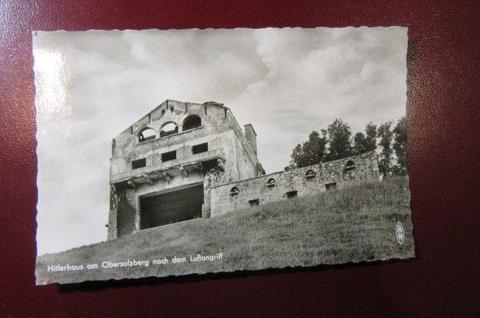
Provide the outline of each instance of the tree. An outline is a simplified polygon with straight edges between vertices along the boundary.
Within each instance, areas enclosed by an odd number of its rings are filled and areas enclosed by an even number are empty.
[[[380,174],[381,172],[384,177],[389,177],[391,173],[392,157],[393,150],[392,149],[392,144],[393,134],[391,128],[392,122],[387,122],[378,127],[377,136],[380,138],[379,145],[383,148],[380,154],[379,167]]]
[[[366,151],[372,151],[376,150],[377,136],[377,126],[374,124],[370,122],[369,125],[368,123],[365,130],[366,134]]]
[[[335,119],[333,123],[329,125],[327,130],[329,147],[328,146],[328,151],[327,160],[333,160],[343,158],[352,155],[351,138],[351,130],[349,126],[344,122],[340,119]]]
[[[326,132],[322,129],[322,136],[316,131],[312,131],[309,136],[309,140],[302,144],[298,144],[293,150],[291,155],[292,161],[292,165],[296,167],[303,167],[319,163],[325,159],[326,145]]]
[[[394,136],[394,141],[393,148],[395,152],[397,159],[397,165],[393,168],[395,168],[395,174],[404,176],[407,175],[407,126],[406,117],[402,117],[397,124],[393,130]]]
[[[368,123],[365,129],[366,135],[361,132],[356,133],[353,139],[353,154],[360,154],[376,150],[376,144],[377,126],[372,123]]]
[[[303,148],[302,144],[297,144],[295,148],[293,150],[291,156],[292,160],[290,165],[289,166],[290,169],[294,167],[302,167],[306,166],[306,157]]]
[[[354,142],[353,149],[353,153],[356,154],[361,154],[367,152],[367,146],[368,148],[367,141],[367,140],[365,136],[362,132],[359,132],[355,134],[353,141]]]

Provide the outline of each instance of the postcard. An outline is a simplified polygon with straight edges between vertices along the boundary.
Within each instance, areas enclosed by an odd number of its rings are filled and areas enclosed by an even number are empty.
[[[411,215],[407,152],[407,27],[304,28],[74,31],[34,32],[32,37],[36,94],[38,177],[36,284],[44,284],[226,272],[306,267],[343,264],[415,258]]]

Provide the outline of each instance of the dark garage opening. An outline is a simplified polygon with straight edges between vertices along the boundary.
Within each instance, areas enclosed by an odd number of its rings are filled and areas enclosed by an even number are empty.
[[[184,189],[156,195],[143,197],[140,198],[141,223],[140,225],[141,229],[145,229],[178,222],[201,217],[202,215],[203,193],[203,184]]]

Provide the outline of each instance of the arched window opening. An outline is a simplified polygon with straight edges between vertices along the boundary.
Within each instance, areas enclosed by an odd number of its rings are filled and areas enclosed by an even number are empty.
[[[345,165],[343,173],[343,179],[345,180],[354,179],[355,177],[355,163],[351,160],[349,160]]]
[[[239,191],[237,187],[233,187],[230,191],[230,196],[237,196],[239,193]]]
[[[274,187],[275,185],[275,179],[271,178],[267,181],[267,187],[270,188]]]
[[[154,129],[150,128],[145,128],[141,130],[138,135],[138,141],[140,142],[144,142],[150,140],[152,140],[156,138],[156,135]]]
[[[195,115],[190,115],[184,120],[183,125],[183,131],[199,127],[201,126],[201,119],[199,116]]]
[[[305,175],[305,176],[307,179],[311,179],[315,177],[316,175],[316,173],[312,170],[308,170]]]
[[[350,171],[355,170],[355,163],[351,160],[349,160],[346,164],[344,170],[345,172],[349,172]]]
[[[178,126],[176,123],[172,122],[166,122],[162,127],[160,133],[160,137],[163,137],[168,136],[173,134],[178,133]]]

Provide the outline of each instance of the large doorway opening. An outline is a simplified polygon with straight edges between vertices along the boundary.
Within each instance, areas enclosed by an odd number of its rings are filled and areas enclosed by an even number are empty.
[[[202,215],[202,206],[204,198],[203,188],[203,184],[201,184],[186,188],[161,194],[145,196],[140,198],[140,228],[145,229],[183,221],[196,218],[200,218]]]

